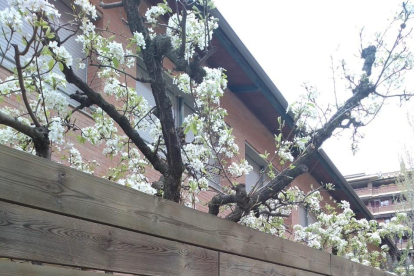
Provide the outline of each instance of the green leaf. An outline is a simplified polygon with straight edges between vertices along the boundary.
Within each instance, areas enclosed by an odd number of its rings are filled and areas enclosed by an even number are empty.
[[[86,142],[86,138],[82,136],[77,136],[77,139],[80,144],[84,144]]]
[[[42,50],[41,54],[47,56],[47,55],[51,55],[51,53],[48,47],[44,47]]]
[[[118,59],[114,57],[112,60],[114,65],[114,67],[118,68],[119,64],[119,60]]]
[[[58,62],[59,67],[62,72],[64,69],[64,67],[62,63],[60,62]]]
[[[193,11],[195,11],[196,13],[200,13],[200,11],[195,5],[192,7]]]
[[[191,129],[191,125],[187,125],[185,129],[184,130],[184,134],[187,134]]]
[[[193,131],[194,135],[197,135],[198,131],[197,132],[197,127],[196,122],[193,122],[191,125],[191,130]]]
[[[51,70],[53,69],[51,68],[53,68],[55,64],[55,60],[51,59],[48,63],[48,69]]]

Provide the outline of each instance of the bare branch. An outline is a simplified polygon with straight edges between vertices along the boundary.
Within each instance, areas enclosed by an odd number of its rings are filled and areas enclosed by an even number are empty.
[[[110,9],[114,8],[123,7],[123,1],[116,2],[107,4],[102,0],[100,0],[99,5],[101,8],[106,9]]]

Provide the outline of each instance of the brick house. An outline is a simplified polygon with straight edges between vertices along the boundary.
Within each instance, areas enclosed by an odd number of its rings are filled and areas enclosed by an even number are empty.
[[[258,180],[260,170],[265,164],[258,153],[275,152],[274,134],[278,131],[277,119],[280,115],[286,122],[288,131],[293,122],[292,114],[286,113],[287,103],[282,94],[273,83],[219,12],[214,9],[213,16],[219,19],[219,28],[215,31],[212,42],[216,49],[216,53],[209,58],[207,65],[211,67],[223,67],[228,77],[228,88],[222,100],[222,105],[228,112],[226,119],[227,124],[233,128],[233,133],[240,150],[240,158],[245,158],[254,169],[245,179],[240,179],[249,187]],[[328,193],[322,192],[325,201],[329,202],[345,200],[349,201],[358,218],[372,219],[372,215],[324,152],[320,150],[313,160],[308,172],[295,179],[292,184],[305,191],[309,191],[312,184],[315,188],[321,183],[332,183],[336,186],[336,190]],[[68,135],[67,140],[73,142],[86,160],[95,160],[101,165],[94,171],[97,176],[104,175],[106,170],[117,162],[117,158],[111,159],[107,158],[102,154],[102,150],[87,143],[79,144],[75,136]],[[129,29],[124,24],[121,19],[126,17],[122,8],[103,10],[99,9],[98,0],[92,0],[99,11],[99,18],[95,21],[96,26],[102,28],[110,21],[110,28],[119,33],[129,33]],[[170,93],[177,126],[181,125],[183,117],[191,111],[191,101],[172,86]],[[297,208],[286,221],[287,225],[301,224],[305,226],[312,222],[313,218],[302,208]],[[91,86],[94,90],[99,91],[103,89],[103,82],[95,77],[96,68],[87,67],[86,71],[77,71]],[[126,83],[131,86],[136,86],[138,93],[142,94],[149,102],[153,102],[151,92],[147,86],[129,78]],[[73,115],[79,125],[85,127],[92,124],[93,120],[86,109]],[[65,13],[70,13],[70,0],[58,0],[54,3],[62,15],[61,21],[66,19]],[[0,69],[0,80],[9,75],[8,69],[13,66],[11,57],[6,57],[6,61]],[[68,43],[67,48],[74,57],[81,56],[81,47],[71,39]],[[145,173],[150,182],[158,180],[159,174],[153,168],[148,168]],[[4,104],[17,108],[23,105],[15,98],[5,98]],[[220,190],[221,185],[225,185],[219,178],[211,182],[211,190]],[[216,191],[202,193],[200,199],[207,203]],[[145,74],[145,69],[138,65],[137,68],[132,68],[128,73],[132,74],[141,73]],[[154,5],[157,1],[150,0],[144,3],[141,12],[145,12],[149,5]],[[76,88],[69,86],[61,92],[67,94],[74,93]],[[4,9],[8,1],[0,1],[0,9]],[[206,211],[206,206],[201,204],[196,208],[202,211]],[[60,161],[57,155],[52,155],[56,161]],[[141,133],[144,138],[149,134]],[[169,67],[168,60],[164,66]],[[70,102],[74,107],[76,102]]]

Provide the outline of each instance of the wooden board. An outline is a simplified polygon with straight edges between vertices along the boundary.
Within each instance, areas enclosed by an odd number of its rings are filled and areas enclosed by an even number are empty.
[[[213,251],[125,230],[46,212],[0,201],[0,257],[14,258],[103,270],[137,274],[154,275],[184,275],[205,276],[218,275],[218,253]]]
[[[16,263],[8,261],[0,261],[0,276],[102,276],[102,274],[98,273],[82,271],[74,269],[53,267],[47,266],[43,266],[28,264]]]
[[[75,170],[62,165],[2,146],[0,146],[0,200],[5,200],[84,219],[135,231],[216,250],[288,266],[294,266],[298,268],[323,274],[330,274],[330,258],[328,253],[312,249],[306,246],[284,240],[196,210],[191,209],[170,201],[163,200]]]
[[[220,253],[219,257],[220,259],[220,276],[235,276],[233,275],[242,276],[318,276],[323,275],[288,267],[282,266],[237,256],[224,253]],[[296,260],[299,262],[301,260]]]
[[[331,258],[331,268],[333,276],[391,276],[392,274],[383,271],[367,266],[336,256],[332,255]]]

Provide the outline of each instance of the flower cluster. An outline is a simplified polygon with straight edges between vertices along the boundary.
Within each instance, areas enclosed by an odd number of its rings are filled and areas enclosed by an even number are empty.
[[[147,23],[154,25],[158,23],[158,17],[168,12],[169,11],[165,8],[161,6],[152,6],[146,11],[145,16],[147,20]]]
[[[357,219],[348,202],[342,201],[338,206],[343,212],[337,213],[331,206],[325,206],[326,211],[320,212],[317,217],[318,221],[306,227],[299,225],[294,225],[295,236],[295,240],[306,244],[309,246],[327,251],[335,251],[337,255],[351,260],[357,262],[379,268],[381,263],[385,261],[386,253],[389,247],[381,247],[382,252],[368,250],[368,244],[379,246],[385,236],[391,235],[402,235],[407,229],[401,225],[401,220],[403,220],[403,216],[399,215],[390,223],[386,224],[381,223],[379,224],[374,220],[368,221],[365,219]]]
[[[228,167],[229,173],[236,177],[239,177],[248,173],[253,170],[252,166],[248,164],[249,163],[245,160],[241,161],[243,162],[237,163],[234,162]]]
[[[265,205],[259,206],[257,212],[252,212],[241,220],[241,223],[247,226],[281,237],[285,237],[286,231],[288,227],[285,225],[284,218],[285,217],[290,215],[293,209],[297,208],[299,205],[305,207],[311,214],[319,214],[321,211],[320,204],[322,197],[318,190],[313,190],[307,193],[294,186],[283,191],[278,195],[278,199],[272,199],[267,201]],[[323,187],[329,188],[329,184]],[[259,216],[256,215],[258,211]]]
[[[92,19],[96,19],[97,17],[97,13],[94,5],[91,4],[89,0],[75,0],[74,3],[76,5],[80,6],[83,11],[86,15],[91,16]]]
[[[134,32],[134,41],[138,47],[143,48],[141,49],[146,49],[146,44],[143,34],[138,32]]]
[[[72,66],[72,57],[63,45],[59,46],[58,45],[56,41],[51,41],[50,43],[49,41],[49,46],[52,50],[56,56],[56,60],[57,60],[64,63],[69,67]]]
[[[60,14],[53,4],[49,3],[49,1],[47,0],[8,0],[10,6],[17,8],[20,13],[25,16],[27,15],[31,15],[39,12],[52,19],[56,17],[56,18],[60,18]]]
[[[5,26],[9,27],[12,31],[20,31],[23,25],[20,14],[15,8],[11,7],[12,8],[6,8],[5,10],[1,11],[0,12],[0,23]]]
[[[201,50],[205,50],[209,45],[214,29],[218,28],[217,18],[212,17],[208,17],[203,19],[199,18],[197,14],[192,11],[188,11],[186,19],[186,33],[185,54],[185,58],[188,60],[193,56],[197,47]],[[182,40],[180,23],[179,14],[175,14],[169,18],[167,31],[167,35],[171,37],[172,44],[174,48],[179,49],[182,44]]]

